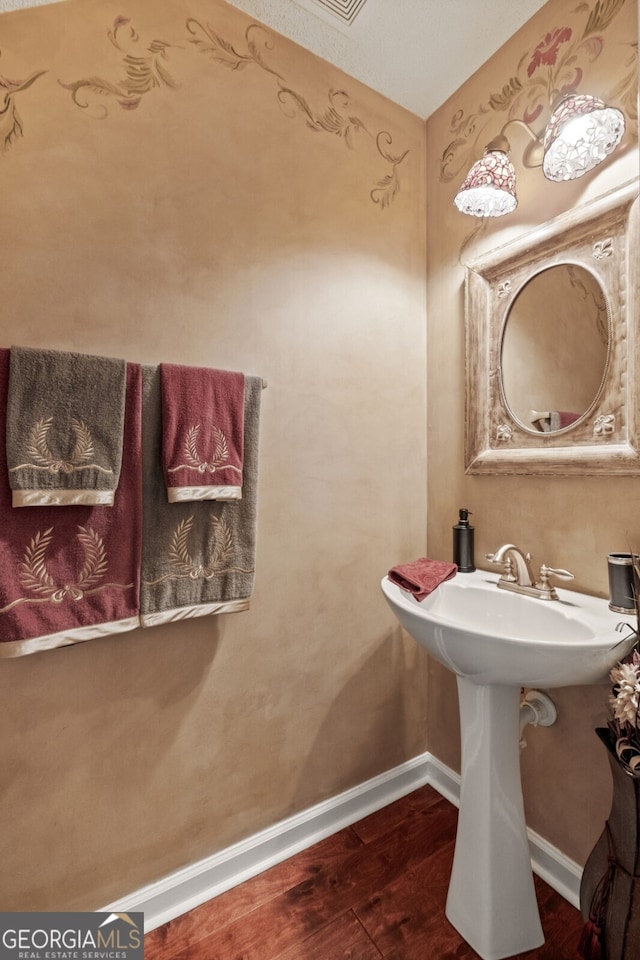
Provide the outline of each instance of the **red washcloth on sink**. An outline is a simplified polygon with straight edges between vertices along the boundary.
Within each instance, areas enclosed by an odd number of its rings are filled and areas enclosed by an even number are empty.
[[[443,582],[455,576],[457,572],[457,565],[453,563],[425,558],[420,558],[411,562],[395,566],[388,571],[388,576],[390,580],[398,585],[403,589],[413,594],[417,600],[421,601]]]

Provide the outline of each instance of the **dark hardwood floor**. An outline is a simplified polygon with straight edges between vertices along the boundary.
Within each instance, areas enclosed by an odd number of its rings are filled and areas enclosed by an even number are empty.
[[[424,787],[190,912],[150,932],[145,939],[145,960],[382,960],[475,960],[478,956],[445,919],[444,910],[454,846],[457,809],[430,787]],[[578,911],[536,876],[535,883],[546,942],[543,947],[519,955],[520,960],[575,960],[583,922]]]

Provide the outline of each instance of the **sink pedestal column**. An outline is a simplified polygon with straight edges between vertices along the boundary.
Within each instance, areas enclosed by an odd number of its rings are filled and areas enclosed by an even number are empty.
[[[453,866],[445,914],[462,936],[484,960],[500,960],[541,946],[544,942],[533,881],[523,804],[520,770],[520,688],[515,686],[477,685],[462,677],[457,677],[462,737],[462,767],[459,817]]]

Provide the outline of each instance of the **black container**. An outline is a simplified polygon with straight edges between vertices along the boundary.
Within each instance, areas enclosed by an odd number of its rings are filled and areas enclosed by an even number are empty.
[[[459,520],[457,524],[453,526],[453,562],[458,566],[458,572],[466,573],[475,571],[474,554],[474,527],[470,524],[468,519],[469,511],[465,508],[459,509]]]
[[[627,613],[635,610],[633,562],[633,557],[631,553],[612,553],[607,556],[610,596],[609,608],[613,611],[621,613]]]

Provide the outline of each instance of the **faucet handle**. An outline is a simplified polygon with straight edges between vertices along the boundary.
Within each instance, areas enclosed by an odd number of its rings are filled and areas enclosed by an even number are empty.
[[[575,578],[573,574],[566,570],[561,568],[552,568],[545,564],[541,564],[540,573],[541,580],[548,580],[548,575],[553,575],[564,580],[571,580]]]
[[[490,562],[503,564],[503,573],[501,577],[501,580],[514,583],[518,581],[515,575],[514,575],[512,558],[508,554],[504,557],[496,559],[496,553],[486,553],[485,558]]]
[[[562,568],[552,568],[543,563],[540,568],[540,579],[536,585],[536,589],[540,590],[542,599],[557,599],[558,597],[554,587],[549,581],[549,577],[552,575],[564,580],[569,580],[574,579],[574,575]]]

